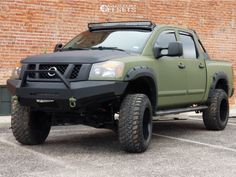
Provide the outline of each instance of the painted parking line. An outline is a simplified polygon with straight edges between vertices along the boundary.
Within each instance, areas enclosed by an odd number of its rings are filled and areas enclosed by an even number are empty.
[[[236,149],[226,147],[218,145],[217,145],[206,143],[196,141],[182,138],[178,138],[176,137],[170,136],[159,134],[153,133],[152,135],[160,137],[169,139],[174,140],[180,141],[188,143],[200,145],[205,146],[216,149],[229,151],[232,152],[236,153]]]
[[[35,156],[37,156],[44,160],[53,162],[54,163],[67,169],[73,170],[71,169],[77,169],[77,167],[75,166],[70,165],[66,162],[62,160],[56,158],[50,157],[50,156],[36,151],[32,149],[27,148],[27,146],[22,146],[18,144],[14,143],[3,138],[0,138],[0,142],[7,145],[26,151],[31,154]]]
[[[191,118],[190,117],[186,118],[182,119],[183,118],[179,119],[178,118],[176,119],[172,118],[168,119],[155,119],[152,121],[157,122],[171,122],[172,120],[172,122],[176,121],[174,122],[178,121],[182,121],[193,120],[204,122],[203,121],[202,119],[195,118]],[[230,118],[227,124],[229,125],[236,126],[236,123],[230,122]]]

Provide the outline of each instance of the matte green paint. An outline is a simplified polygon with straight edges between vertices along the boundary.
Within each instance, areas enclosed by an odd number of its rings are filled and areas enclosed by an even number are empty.
[[[124,72],[122,77],[115,79],[118,80],[124,80],[129,70],[137,66],[145,66],[150,68],[155,73],[158,90],[158,94],[156,99],[158,100],[158,109],[162,108],[175,107],[180,107],[186,105],[201,104],[207,101],[208,96],[214,73],[223,72],[227,75],[229,84],[229,93],[233,92],[232,91],[233,85],[232,64],[228,62],[224,61],[217,61],[205,60],[203,52],[201,52],[200,45],[198,42],[198,39],[194,32],[191,30],[170,26],[157,26],[147,42],[141,55],[129,57],[114,59],[112,60],[125,62]],[[180,41],[178,34],[178,31],[188,32],[188,33],[192,34],[199,52],[199,55],[197,59],[188,59],[181,57],[169,57],[165,56],[158,59],[155,58],[153,52],[153,47],[158,36],[161,32],[167,30],[172,30],[176,31],[177,41]],[[184,69],[180,69],[177,65],[181,63],[187,67]],[[200,63],[205,68],[199,68]]]

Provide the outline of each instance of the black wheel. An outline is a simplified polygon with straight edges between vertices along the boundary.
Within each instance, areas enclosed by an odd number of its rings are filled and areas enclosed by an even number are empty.
[[[21,106],[20,105],[17,101],[13,101],[12,103],[12,107],[11,124],[13,134],[18,142],[25,145],[32,145],[41,144],[44,142],[48,135],[50,131],[51,125],[51,118],[45,113],[41,112],[31,111],[29,107],[25,107]]]
[[[143,94],[128,94],[124,99],[121,105],[120,112],[118,129],[119,133],[119,139],[122,149],[126,151],[127,152],[133,152],[137,153],[140,152],[144,152],[147,148],[150,142],[152,134],[152,106],[147,96]]]
[[[216,89],[209,100],[209,108],[204,111],[203,112],[203,119],[206,129],[211,130],[223,130],[226,126],[228,121],[229,113],[229,104],[227,95],[224,90],[220,89]]]

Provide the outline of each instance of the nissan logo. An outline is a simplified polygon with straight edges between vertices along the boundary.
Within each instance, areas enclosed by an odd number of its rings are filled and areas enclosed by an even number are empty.
[[[54,72],[48,72],[48,76],[53,77],[57,74]],[[50,71],[57,71],[57,68],[55,67],[51,67],[47,70]]]

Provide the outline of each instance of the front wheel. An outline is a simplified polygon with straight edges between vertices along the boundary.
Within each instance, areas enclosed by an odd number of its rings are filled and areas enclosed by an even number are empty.
[[[121,105],[120,112],[118,128],[119,134],[119,139],[122,149],[128,152],[133,152],[137,153],[140,152],[144,152],[147,148],[150,142],[152,134],[152,106],[147,96],[143,94],[128,94],[124,99]]]
[[[203,119],[206,129],[211,130],[223,130],[226,126],[228,121],[229,113],[229,104],[227,95],[224,90],[220,89],[216,89],[209,100],[209,105],[208,109],[204,110],[203,113]]]
[[[17,101],[13,101],[12,104],[12,108],[11,125],[13,134],[18,142],[25,145],[32,145],[41,144],[44,142],[48,135],[50,131],[51,125],[51,120],[50,116],[45,113],[41,112],[33,111],[28,107],[21,106]]]

